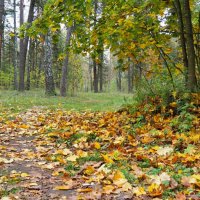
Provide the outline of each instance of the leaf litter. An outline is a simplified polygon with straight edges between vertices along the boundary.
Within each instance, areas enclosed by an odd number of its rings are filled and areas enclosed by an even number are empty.
[[[176,107],[162,108],[158,113],[157,109],[159,104],[154,101],[161,101],[157,99],[152,99],[146,110],[147,104],[143,104],[135,111],[130,113],[125,110],[114,112],[81,112],[58,110],[52,110],[37,108],[31,109],[17,115],[11,119],[7,116],[1,116],[0,129],[0,196],[2,200],[9,199],[188,199],[200,199],[200,145],[199,141],[200,137],[200,111],[198,106],[192,107],[190,124],[182,119],[181,113],[175,114]],[[183,122],[187,125],[183,127]]]

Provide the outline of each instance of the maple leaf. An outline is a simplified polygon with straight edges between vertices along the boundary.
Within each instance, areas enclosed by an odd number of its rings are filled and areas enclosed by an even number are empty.
[[[157,150],[157,154],[163,156],[165,156],[172,153],[174,150],[172,147],[167,146],[165,147],[161,147]]]
[[[104,160],[106,163],[110,163],[110,164],[115,162],[110,158],[109,159],[109,155],[107,154],[104,155],[103,153],[102,156]]]
[[[75,162],[77,158],[80,158],[76,155],[71,155],[65,159],[68,161],[70,161]]]
[[[159,195],[161,195],[163,191],[160,185],[159,185],[155,183],[151,184],[148,188],[148,192],[151,197],[161,196]]]
[[[122,136],[118,136],[120,137],[116,137],[113,143],[115,144],[119,144],[120,145],[124,142],[125,138]]]
[[[113,184],[119,187],[123,187],[121,186],[124,185],[127,181],[127,180],[124,175],[121,171],[117,170],[114,174],[113,178],[112,181],[113,179]]]
[[[94,142],[94,146],[96,149],[100,149],[101,147],[100,143],[96,142]]]
[[[56,151],[55,154],[67,155],[72,153],[71,150],[67,149],[60,149]]]
[[[88,167],[84,170],[84,174],[90,175],[94,173],[95,172],[95,168],[92,166],[86,166]]]
[[[103,193],[107,194],[111,194],[115,188],[115,186],[111,185],[107,185],[103,187]]]
[[[135,195],[136,193],[136,196],[139,196],[147,194],[146,193],[144,188],[142,187],[134,187],[133,190],[132,190]]]
[[[193,184],[196,183],[196,179],[193,177],[191,177],[183,176],[181,180],[182,185],[187,186],[185,187],[190,187],[192,183]]]

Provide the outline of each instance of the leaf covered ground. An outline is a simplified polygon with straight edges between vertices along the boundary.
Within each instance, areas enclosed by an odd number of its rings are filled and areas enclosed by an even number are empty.
[[[58,110],[52,110],[36,107],[15,115],[1,113],[0,120],[0,196],[2,200],[11,199],[114,199],[177,199],[181,200],[190,199],[200,199],[200,112],[198,96],[195,96],[192,102],[188,102],[179,100],[172,102],[167,106],[163,105],[162,100],[158,98],[150,99],[136,108],[130,113],[129,109],[122,109],[117,112],[81,112]]]

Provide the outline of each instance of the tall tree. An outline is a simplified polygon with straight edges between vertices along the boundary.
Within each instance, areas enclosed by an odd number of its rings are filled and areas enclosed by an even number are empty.
[[[187,81],[188,76],[188,60],[187,56],[186,41],[185,36],[184,32],[185,34],[184,28],[185,30],[183,16],[181,5],[181,4],[180,0],[175,0],[174,3],[176,10],[178,18],[178,21],[180,33],[180,40],[182,51],[184,67],[185,67],[185,78],[187,83],[188,79]]]
[[[68,67],[69,61],[70,50],[69,46],[70,48],[70,43],[73,27],[69,27],[67,30],[66,42],[66,46],[67,50],[65,58],[62,69],[61,81],[60,86],[60,95],[62,96],[66,96],[67,86],[67,85],[68,68],[70,67]]]
[[[128,58],[129,63],[128,64],[128,91],[130,94],[133,90],[133,62],[132,64],[130,58]]]
[[[94,52],[93,59],[93,76],[94,92],[97,93],[98,91],[98,74],[97,65],[96,58],[97,60],[96,56],[96,52]],[[97,14],[98,4],[98,0],[94,0],[94,29],[96,29],[96,27],[95,27],[97,24]],[[95,45],[97,45],[96,43]]]
[[[3,42],[4,28],[4,23],[5,11],[4,4],[4,0],[1,0],[0,3],[0,68],[1,70],[2,62],[2,54]]]
[[[26,58],[28,45],[29,38],[26,34],[25,38],[21,38],[20,41],[20,55],[19,70],[19,91],[24,91],[25,87],[24,79],[25,73]],[[30,5],[28,17],[27,23],[29,27],[30,25],[33,20],[34,12],[35,0],[31,0]],[[22,26],[24,22],[24,0],[20,0],[20,26]]]
[[[195,91],[197,88],[197,81],[195,71],[195,52],[193,35],[193,31],[191,15],[190,4],[189,0],[184,0],[183,3],[183,8],[185,20],[186,42],[187,46],[188,64],[188,75],[187,86],[190,91]]]
[[[16,91],[18,86],[17,83],[17,36],[16,31],[17,27],[16,22],[16,0],[13,1],[14,11],[14,56],[13,60],[14,70],[14,88]]]
[[[46,95],[52,96],[56,95],[55,88],[54,79],[53,79],[52,62],[52,46],[51,41],[50,34],[47,34],[47,36],[45,36],[45,42],[44,49],[45,53],[44,60],[45,79],[45,89]]]
[[[19,65],[19,85],[18,87],[19,91],[24,91],[24,79],[25,67],[24,62],[25,64],[25,59],[24,55],[25,49],[24,42],[24,38],[20,38],[20,50]],[[20,0],[20,26],[22,26],[24,22],[24,0]]]

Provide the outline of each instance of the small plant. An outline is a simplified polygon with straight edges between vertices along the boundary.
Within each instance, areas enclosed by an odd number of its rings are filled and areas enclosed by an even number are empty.
[[[93,154],[89,155],[86,157],[81,157],[77,159],[77,161],[80,165],[85,163],[89,161],[94,161],[98,162],[103,160],[100,154],[101,153],[96,152]]]
[[[68,163],[65,167],[65,169],[68,173],[69,172],[70,175],[73,176],[76,174],[76,171],[80,170],[80,167],[72,162],[68,162]]]
[[[132,184],[133,183],[134,183],[136,179],[134,175],[129,172],[128,170],[124,169],[123,169],[120,171],[124,174],[125,178],[129,181],[128,182]]]
[[[65,142],[68,146],[72,145],[73,142],[79,139],[84,136],[86,135],[82,133],[76,133],[74,134],[73,134],[69,137],[71,138],[68,138]]]
[[[95,141],[95,140],[97,137],[98,136],[94,133],[92,133],[87,136],[87,141],[90,142]]]

